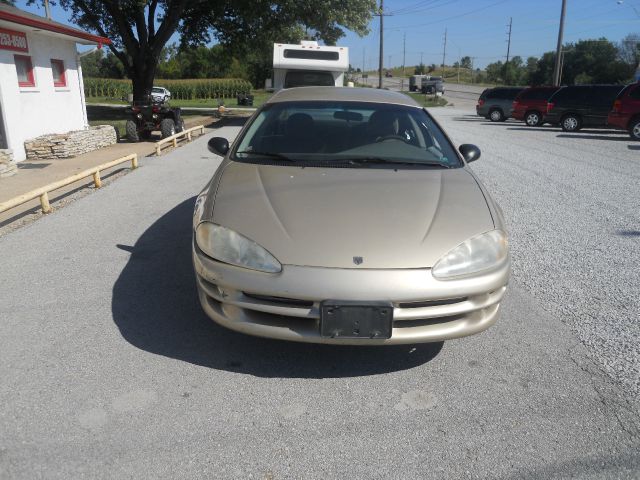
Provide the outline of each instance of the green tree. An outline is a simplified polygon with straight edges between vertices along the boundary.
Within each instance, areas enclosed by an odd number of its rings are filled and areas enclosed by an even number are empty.
[[[499,83],[503,82],[504,69],[504,65],[502,61],[492,63],[488,64],[485,69],[487,78],[490,82]]]
[[[176,30],[180,35],[182,45],[198,46],[208,42],[215,38],[224,45],[237,45],[249,51],[256,46],[264,46],[264,41],[276,38],[293,28],[308,29],[316,38],[332,44],[344,35],[344,29],[349,29],[361,35],[368,31],[368,25],[376,8],[375,0],[354,0],[345,3],[341,0],[321,0],[314,2],[301,2],[293,0],[58,0],[60,5],[71,13],[71,19],[80,26],[112,40],[110,50],[120,61],[127,75],[132,80],[134,99],[141,99],[151,90],[163,49]]]
[[[531,56],[527,58],[525,69],[526,70],[524,83],[528,85],[533,85],[533,77],[537,69],[538,61],[536,57]]]
[[[82,72],[84,76],[89,77],[101,77],[101,63],[103,56],[102,50],[96,50],[96,51],[81,58],[81,62]]]
[[[551,85],[553,80],[553,74],[555,63],[555,52],[545,52],[541,58],[537,60],[536,68],[534,72],[529,75],[529,84],[534,85]]]
[[[460,63],[461,67],[467,69],[471,69],[472,67],[472,62],[470,57],[468,56],[464,56],[463,58],[462,56]]]
[[[583,40],[573,44],[567,44],[564,48],[565,52],[563,62],[563,83],[572,84],[576,83],[578,76],[580,81],[587,80],[591,83],[615,83],[628,81],[633,76],[633,68],[619,59],[616,45],[604,38],[592,40]]]
[[[421,75],[426,74],[426,66],[422,63],[415,67],[414,74],[417,75]]]
[[[618,58],[635,69],[640,62],[640,34],[634,33],[626,35],[617,45]]]

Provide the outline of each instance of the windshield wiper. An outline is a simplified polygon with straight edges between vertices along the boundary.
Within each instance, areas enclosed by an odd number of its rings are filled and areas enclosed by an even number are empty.
[[[335,160],[342,161],[352,164],[385,164],[406,165],[417,166],[415,165],[423,166],[436,167],[451,168],[451,166],[447,164],[438,162],[431,162],[411,161],[387,159],[379,157],[350,157],[346,158],[340,158]]]
[[[268,157],[273,158],[283,159],[284,160],[293,162],[295,160],[282,154],[275,152],[268,152],[248,150],[244,150],[242,151],[237,151],[235,155],[239,154],[256,155]]]

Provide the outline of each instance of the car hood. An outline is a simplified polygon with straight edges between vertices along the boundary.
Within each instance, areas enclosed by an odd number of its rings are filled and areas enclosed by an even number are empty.
[[[447,169],[327,168],[259,165],[231,162],[223,172],[214,199],[209,197],[209,214],[202,218],[236,231],[263,246],[283,264],[343,268],[413,268],[430,267],[449,250],[469,238],[495,228],[486,200],[475,179],[465,168]]]

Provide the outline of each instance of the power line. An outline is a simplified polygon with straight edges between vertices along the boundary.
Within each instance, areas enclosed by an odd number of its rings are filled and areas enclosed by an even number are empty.
[[[478,9],[473,10],[463,13],[435,21],[425,23],[409,25],[395,27],[389,30],[398,30],[408,28],[424,27],[429,25],[441,23],[450,20],[459,18],[476,13],[509,1],[510,0],[501,0],[490,4]]]

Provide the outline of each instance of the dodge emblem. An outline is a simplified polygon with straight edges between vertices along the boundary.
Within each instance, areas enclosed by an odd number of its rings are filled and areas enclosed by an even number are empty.
[[[354,256],[353,258],[353,262],[355,265],[359,265],[363,263],[363,257],[359,256]]]

